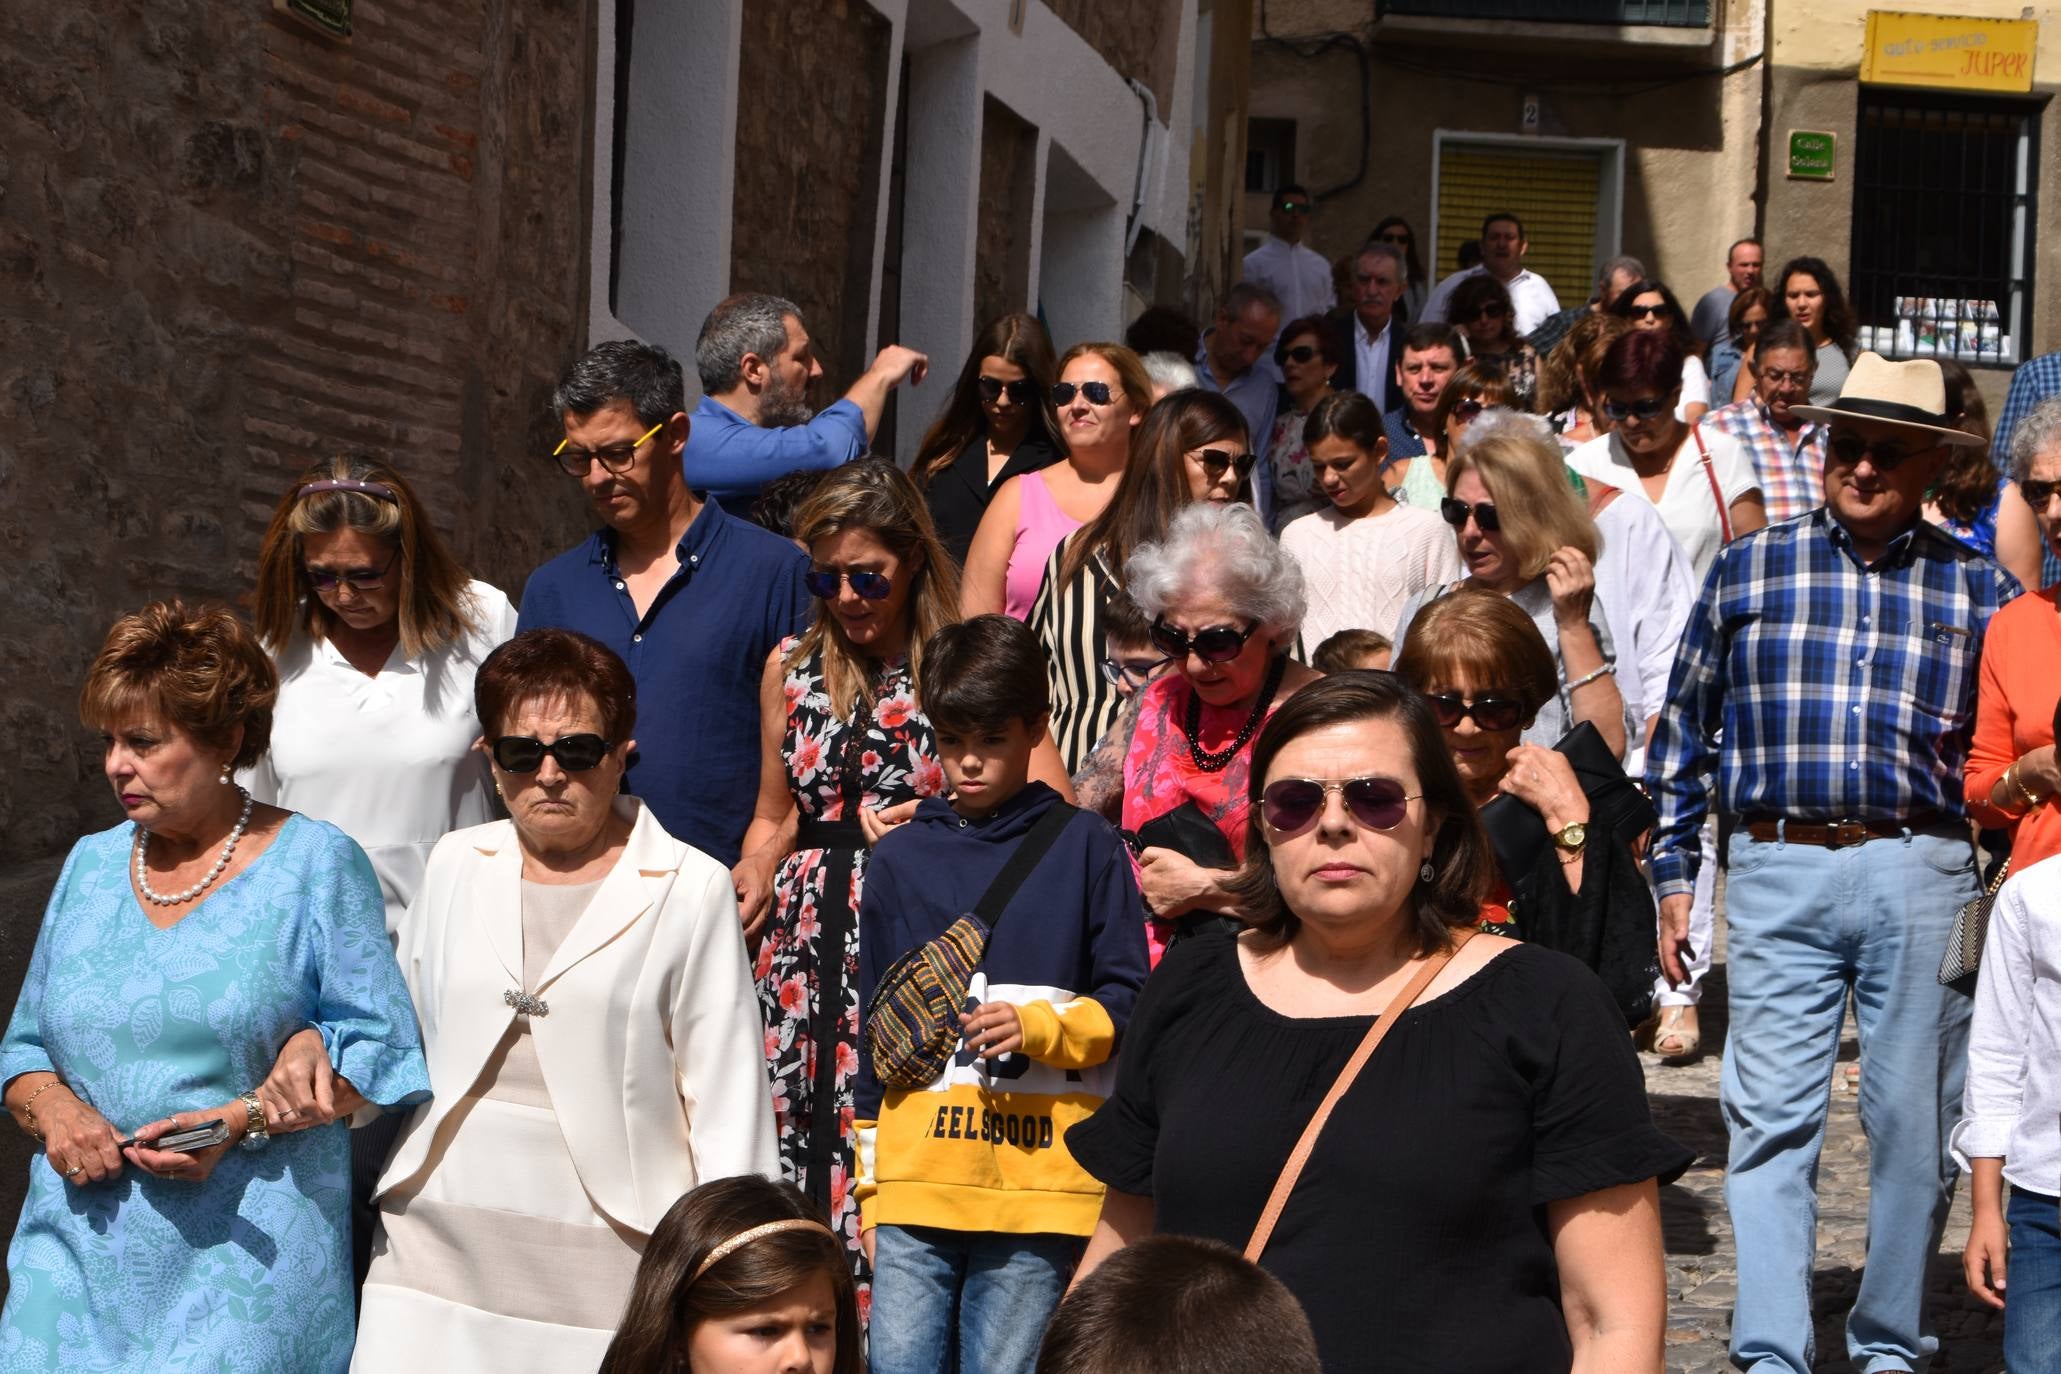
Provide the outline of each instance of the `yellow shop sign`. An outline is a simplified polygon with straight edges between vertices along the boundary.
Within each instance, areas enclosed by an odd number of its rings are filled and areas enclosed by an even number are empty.
[[[2035,20],[1972,18],[1873,10],[1867,14],[1865,51],[1859,78],[1864,82],[1992,92],[2030,92],[2039,24]]]

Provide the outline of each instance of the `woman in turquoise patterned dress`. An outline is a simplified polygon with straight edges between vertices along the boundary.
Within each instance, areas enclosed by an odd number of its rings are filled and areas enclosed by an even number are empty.
[[[88,674],[80,714],[107,739],[105,772],[129,820],[77,843],[56,885],[0,1055],[6,1108],[42,1146],[8,1256],[9,1293],[0,1321],[0,1370],[343,1371],[354,1337],[347,1214],[348,1138],[338,1115],[414,1103],[429,1095],[413,1010],[385,935],[380,887],[363,851],[333,826],[252,802],[230,779],[266,753],[277,681],[268,659],[243,624],[222,608],[192,610],[174,600],[119,620]],[[313,1126],[269,1077],[290,1037],[315,1029],[335,1073],[333,1096]],[[150,1148],[163,1135],[219,1120],[228,1140],[188,1153]]]

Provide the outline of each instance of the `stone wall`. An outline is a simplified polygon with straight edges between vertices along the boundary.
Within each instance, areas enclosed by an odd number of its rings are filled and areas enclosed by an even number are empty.
[[[1027,309],[1030,236],[1021,230],[1032,222],[1037,131],[991,95],[984,99],[976,250],[974,331],[978,331],[1003,314]]]
[[[1077,33],[1116,71],[1137,78],[1153,92],[1162,120],[1182,114],[1171,107],[1180,11],[1178,0],[1132,0],[1128,3],[1113,3],[1109,0],[1046,0],[1053,13]]]
[[[261,5],[162,0],[146,7],[12,6],[0,40],[0,355],[0,552],[7,591],[0,623],[0,726],[15,743],[16,780],[0,794],[0,865],[61,852],[79,834],[117,819],[98,772],[98,749],[71,715],[76,684],[112,618],[156,595],[242,599],[264,522],[288,478],[316,457],[344,451],[385,457],[411,475],[474,572],[516,593],[529,568],[584,529],[584,508],[539,459],[549,382],[582,341],[589,0],[358,0],[352,39],[335,43]],[[35,911],[7,911],[15,930],[33,930]]]
[[[866,334],[879,200],[879,172],[886,113],[890,27],[880,14],[860,0],[828,0],[801,6],[782,0],[745,0],[742,23],[731,273],[732,292],[767,291],[791,299],[801,310],[825,370],[819,403],[842,393],[870,362],[876,348]]]

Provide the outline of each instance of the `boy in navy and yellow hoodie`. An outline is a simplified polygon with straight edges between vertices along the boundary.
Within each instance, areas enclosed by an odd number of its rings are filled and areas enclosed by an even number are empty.
[[[1142,902],[1118,833],[1098,817],[1078,811],[1001,913],[964,1005],[959,1049],[943,1074],[925,1089],[882,1091],[863,1032],[857,1088],[858,1196],[874,1272],[870,1348],[872,1374],[939,1369],[940,1352],[957,1349],[956,1369],[987,1374],[1031,1374],[1044,1324],[1061,1297],[1099,1213],[1103,1187],[1075,1162],[1064,1144],[1066,1128],[1093,1113],[1113,1086],[1117,1044],[1147,970]],[[1027,628],[1007,616],[985,615],[938,631],[922,649],[923,702],[954,797],[923,800],[911,822],[882,838],[870,859],[860,910],[860,992],[864,1009],[887,968],[970,911],[1040,817],[1063,802],[1049,786],[1027,780],[1033,746],[1045,735],[1049,700],[1043,654]]]

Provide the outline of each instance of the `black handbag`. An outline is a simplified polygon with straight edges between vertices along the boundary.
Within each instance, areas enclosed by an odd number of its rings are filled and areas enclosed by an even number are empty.
[[[1140,825],[1135,835],[1140,847],[1160,847],[1179,853],[1201,867],[1215,869],[1235,869],[1240,865],[1222,832],[1191,799],[1181,805]]]
[[[1591,723],[1581,721],[1552,747],[1568,760],[1590,805],[1589,836],[1608,836],[1628,845],[1657,824],[1657,813],[1649,799],[1634,784]],[[1539,812],[1515,796],[1500,794],[1480,808],[1479,817],[1505,875],[1529,874],[1547,849],[1552,848],[1552,839]]]

